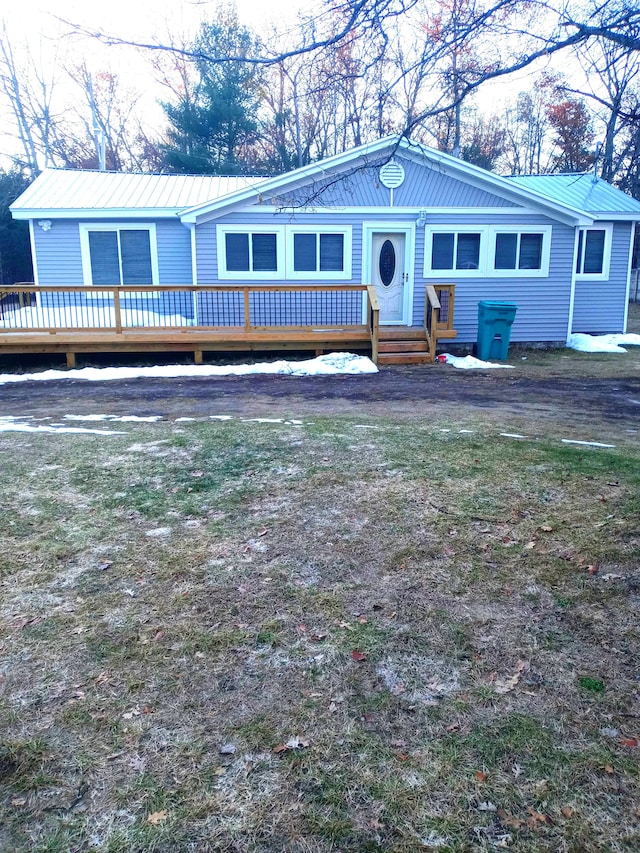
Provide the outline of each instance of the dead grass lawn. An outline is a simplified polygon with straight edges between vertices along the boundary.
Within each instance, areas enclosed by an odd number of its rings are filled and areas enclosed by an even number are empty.
[[[414,851],[418,850],[629,851],[640,848],[638,756],[640,451],[632,434],[613,449],[563,445],[556,436],[506,437],[504,424],[472,421],[463,411],[453,420],[314,418],[301,423],[208,422],[125,425],[124,436],[1,434],[3,536],[0,546],[2,649],[0,728],[0,850],[38,853],[168,851]]]

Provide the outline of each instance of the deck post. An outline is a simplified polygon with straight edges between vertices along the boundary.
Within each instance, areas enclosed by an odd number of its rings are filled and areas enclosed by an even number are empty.
[[[203,353],[202,349],[195,349],[194,352],[194,364],[199,365],[203,364]]]
[[[116,333],[121,334],[122,332],[121,310],[120,301],[120,292],[118,288],[114,288],[114,309],[115,321]]]
[[[245,329],[249,332],[251,324],[250,311],[250,305],[249,290],[246,286],[245,288],[243,288],[244,303],[244,307]]]
[[[66,364],[67,368],[71,369],[76,367],[76,356],[75,352],[71,351],[66,351]]]

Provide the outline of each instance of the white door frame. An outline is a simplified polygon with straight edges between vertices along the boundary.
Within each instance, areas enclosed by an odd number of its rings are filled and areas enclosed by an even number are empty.
[[[380,320],[380,325],[412,325],[414,282],[414,257],[415,235],[415,222],[375,222],[363,222],[362,257],[362,284],[373,284],[372,267],[372,242],[374,233],[392,233],[405,235],[405,247],[404,270],[407,277],[404,285],[402,319],[401,321],[388,321]]]

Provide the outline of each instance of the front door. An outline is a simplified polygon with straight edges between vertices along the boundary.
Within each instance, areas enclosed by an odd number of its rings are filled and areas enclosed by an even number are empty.
[[[380,305],[380,322],[388,324],[406,324],[406,297],[405,288],[409,278],[406,266],[406,253],[407,235],[403,232],[373,232],[371,236],[371,278],[376,290]]]

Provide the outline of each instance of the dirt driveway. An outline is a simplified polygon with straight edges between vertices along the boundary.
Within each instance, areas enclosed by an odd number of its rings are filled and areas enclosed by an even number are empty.
[[[387,367],[375,375],[302,378],[282,376],[264,376],[184,379],[162,379],[100,382],[72,381],[6,385],[0,388],[0,415],[57,418],[68,414],[160,415],[166,418],[201,417],[224,414],[254,417],[293,417],[305,415],[337,414],[406,417],[440,415],[479,417],[502,414],[506,422],[528,423],[535,418],[583,427],[590,427],[624,433],[632,432],[640,425],[640,375],[635,369],[614,377],[535,377],[523,375],[521,371],[457,371],[442,365],[423,367]]]

